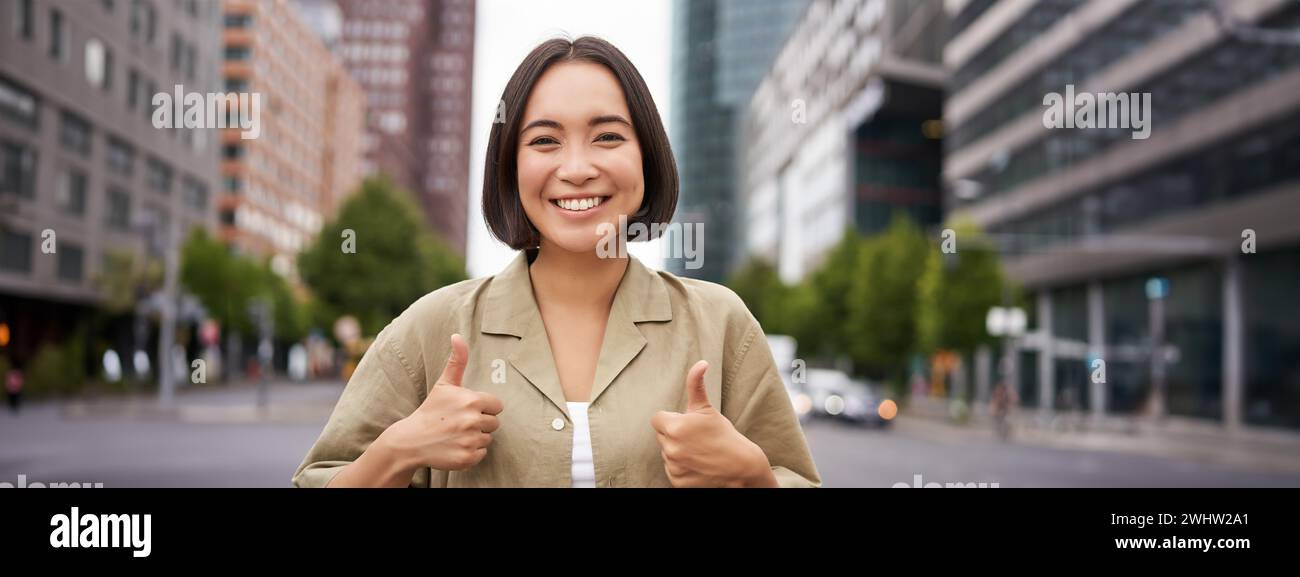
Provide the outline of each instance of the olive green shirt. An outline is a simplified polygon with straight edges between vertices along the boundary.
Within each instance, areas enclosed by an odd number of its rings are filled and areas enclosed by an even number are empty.
[[[494,394],[505,406],[485,459],[464,471],[418,470],[410,482],[414,487],[570,487],[574,432],[543,322],[533,294],[527,252],[521,252],[501,274],[447,286],[422,297],[381,331],[356,368],[324,429],[291,480],[296,487],[324,487],[341,468],[356,459],[390,425],[414,412],[439,377],[450,353],[450,334],[463,334],[470,348],[462,386]],[[631,257],[612,304],[590,396],[589,426],[597,487],[670,487],[651,418],[659,410],[683,412],[686,405],[685,379],[689,368],[701,358],[711,363],[705,379],[709,399],[741,433],[764,450],[781,487],[817,487],[822,483],[760,325],[734,293],[721,285],[652,271]]]

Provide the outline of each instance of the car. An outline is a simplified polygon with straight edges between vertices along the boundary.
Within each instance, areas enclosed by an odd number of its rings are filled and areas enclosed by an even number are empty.
[[[812,413],[812,401],[804,386],[793,378],[797,345],[796,340],[789,336],[772,334],[767,336],[768,343],[786,391],[796,415],[801,424],[807,422]]]
[[[853,379],[842,371],[827,369],[808,369],[806,387],[811,403],[811,413],[818,417],[839,420],[859,424],[884,427],[889,424],[897,415],[897,404],[885,394],[879,386],[874,386],[862,381]]]

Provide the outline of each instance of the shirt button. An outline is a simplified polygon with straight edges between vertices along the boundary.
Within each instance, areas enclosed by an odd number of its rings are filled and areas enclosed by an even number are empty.
[[[551,425],[554,430],[559,431],[563,429],[565,425],[564,419],[556,417],[552,422]]]

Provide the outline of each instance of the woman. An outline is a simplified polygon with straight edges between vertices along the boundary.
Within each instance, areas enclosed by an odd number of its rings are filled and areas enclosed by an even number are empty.
[[[488,145],[483,192],[483,214],[494,236],[521,252],[501,274],[444,287],[420,299],[381,331],[355,371],[323,432],[292,479],[296,486],[374,486],[745,487],[820,486],[820,479],[759,324],[734,293],[719,285],[655,272],[601,240],[624,219],[645,225],[669,223],[677,200],[677,174],[667,137],[643,79],[621,51],[601,39],[549,40],[529,53],[506,87]]]

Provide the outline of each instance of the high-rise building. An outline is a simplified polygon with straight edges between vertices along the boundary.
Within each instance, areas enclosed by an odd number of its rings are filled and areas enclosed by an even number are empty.
[[[1284,0],[1055,0],[1017,1],[960,0],[947,2],[955,23],[943,57],[953,75],[946,103],[946,203],[956,217],[974,220],[1001,241],[1007,271],[1031,295],[1031,333],[1019,342],[1017,380],[1022,401],[1048,415],[1075,410],[1103,422],[1116,415],[1165,415],[1237,430],[1252,425],[1300,427],[1300,315],[1295,314],[1300,282],[1300,86],[1300,3]],[[1061,101],[1077,124],[1047,123],[1048,105]],[[1106,124],[1098,126],[1101,102],[1107,107]],[[1089,118],[1073,113],[1075,109],[1097,110]],[[1125,104],[1129,115],[1115,114]]]
[[[673,77],[671,140],[679,170],[680,192],[675,220],[683,224],[703,224],[702,266],[696,269],[687,268],[688,259],[665,259],[665,268],[677,274],[715,281],[723,281],[744,251],[739,247],[744,234],[737,229],[743,222],[736,156],[739,143],[740,118],[755,89],[805,7],[808,0],[678,0],[674,6]]]
[[[154,95],[181,86],[185,92],[218,92],[221,14],[219,4],[192,0],[0,0],[0,193],[0,319],[10,340],[0,352],[18,365],[32,357],[38,344],[63,340],[106,296],[94,279],[124,270],[109,270],[114,252],[129,255],[137,263],[179,244],[190,228],[215,226],[214,195],[218,188],[218,133],[212,130],[157,127],[152,123]]]
[[[940,222],[942,144],[941,105],[946,76],[940,58],[947,19],[941,0],[890,2],[883,0],[813,0],[766,73],[744,112],[740,177],[744,214],[741,243],[745,256],[770,260],[786,283],[795,283],[817,267],[850,228],[868,236],[883,230],[896,213],[906,214],[924,227]]]
[[[281,273],[291,270],[297,253],[304,250],[344,197],[358,186],[361,178],[361,144],[365,98],[357,84],[298,13],[296,5],[288,0],[224,0],[224,59],[222,70],[227,92],[253,94],[261,98],[260,135],[246,140],[238,127],[223,130],[221,144],[223,186],[220,203],[221,238],[242,252],[273,257],[273,263]]]
[[[473,71],[475,0],[337,0],[344,19],[338,49],[349,70],[363,88],[368,104],[365,143],[365,171],[370,174],[384,173],[415,194],[432,229],[462,255],[465,251],[468,203],[469,127]]]

